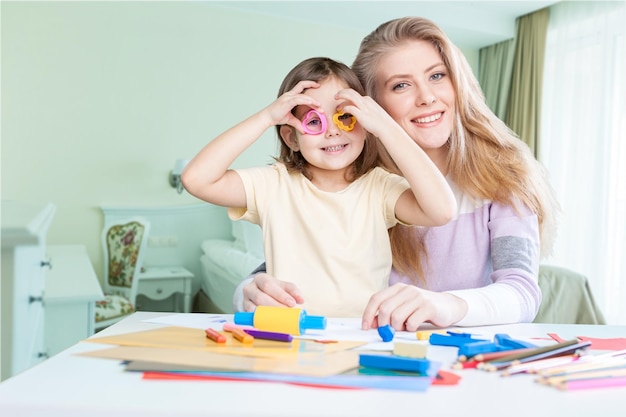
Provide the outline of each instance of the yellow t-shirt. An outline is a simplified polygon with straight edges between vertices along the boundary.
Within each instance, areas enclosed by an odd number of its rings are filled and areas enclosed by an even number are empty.
[[[403,177],[391,173],[377,167],[339,192],[321,191],[301,174],[288,172],[282,163],[269,166],[237,170],[246,190],[247,208],[228,208],[228,214],[232,220],[243,219],[259,225],[262,230],[267,272],[279,279],[295,283],[302,292],[305,302],[302,306],[309,314],[333,317],[360,317],[371,295],[387,286],[392,263],[388,229],[398,223],[393,210],[399,197],[410,186]]]

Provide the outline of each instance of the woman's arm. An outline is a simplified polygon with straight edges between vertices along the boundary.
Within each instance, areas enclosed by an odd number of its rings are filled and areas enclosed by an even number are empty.
[[[539,235],[537,217],[526,207],[519,207],[517,212],[512,206],[489,202],[479,207],[469,207],[461,202],[462,211],[458,219],[442,227],[430,229],[425,240],[428,252],[428,269],[426,273],[426,281],[434,291],[428,291],[409,284],[409,280],[392,271],[390,283],[398,283],[374,295],[364,311],[363,320],[364,328],[391,323],[397,329],[414,330],[426,321],[442,327],[453,325],[466,326],[490,325],[532,321],[537,313],[542,299],[538,281],[539,257]]]

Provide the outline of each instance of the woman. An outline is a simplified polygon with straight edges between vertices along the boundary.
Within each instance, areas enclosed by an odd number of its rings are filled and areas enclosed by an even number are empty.
[[[367,93],[378,102],[426,153],[446,177],[457,198],[458,210],[457,217],[445,226],[418,229],[395,226],[390,233],[394,262],[389,287],[373,295],[363,312],[362,329],[391,324],[395,329],[413,331],[426,321],[440,327],[485,325],[533,321],[541,302],[541,293],[537,283],[540,256],[551,251],[558,206],[543,169],[528,149],[485,104],[482,92],[465,58],[437,25],[423,18],[409,17],[385,22],[363,40],[353,66]],[[293,306],[303,301],[302,295],[294,285],[261,273],[241,284],[235,295],[236,307],[251,311],[257,304]]]

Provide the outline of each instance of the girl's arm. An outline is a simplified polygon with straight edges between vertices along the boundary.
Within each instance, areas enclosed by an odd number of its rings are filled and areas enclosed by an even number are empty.
[[[457,211],[456,200],[453,193],[443,175],[434,163],[426,154],[394,120],[370,97],[360,96],[356,91],[347,89],[339,92],[336,97],[347,100],[342,110],[353,114],[364,128],[379,138],[398,167],[411,186],[411,191],[407,190],[397,201],[395,209],[397,218],[407,224],[427,226],[438,226],[448,223],[455,215]]]
[[[207,144],[188,164],[181,175],[181,180],[186,190],[191,194],[203,200],[213,204],[230,207],[246,207],[246,197],[244,187],[238,174],[228,168],[242,152],[250,146],[269,128],[275,125],[289,124],[297,129],[301,129],[299,122],[290,112],[297,105],[319,106],[319,104],[309,96],[302,94],[305,89],[319,86],[313,81],[302,81],[292,90],[284,94],[267,107],[226,131]]]

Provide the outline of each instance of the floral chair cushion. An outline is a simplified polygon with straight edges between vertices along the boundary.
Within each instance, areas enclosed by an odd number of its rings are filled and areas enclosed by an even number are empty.
[[[135,311],[135,309],[131,302],[125,297],[118,295],[105,295],[105,299],[96,302],[95,315],[95,321],[97,323],[124,316]]]

